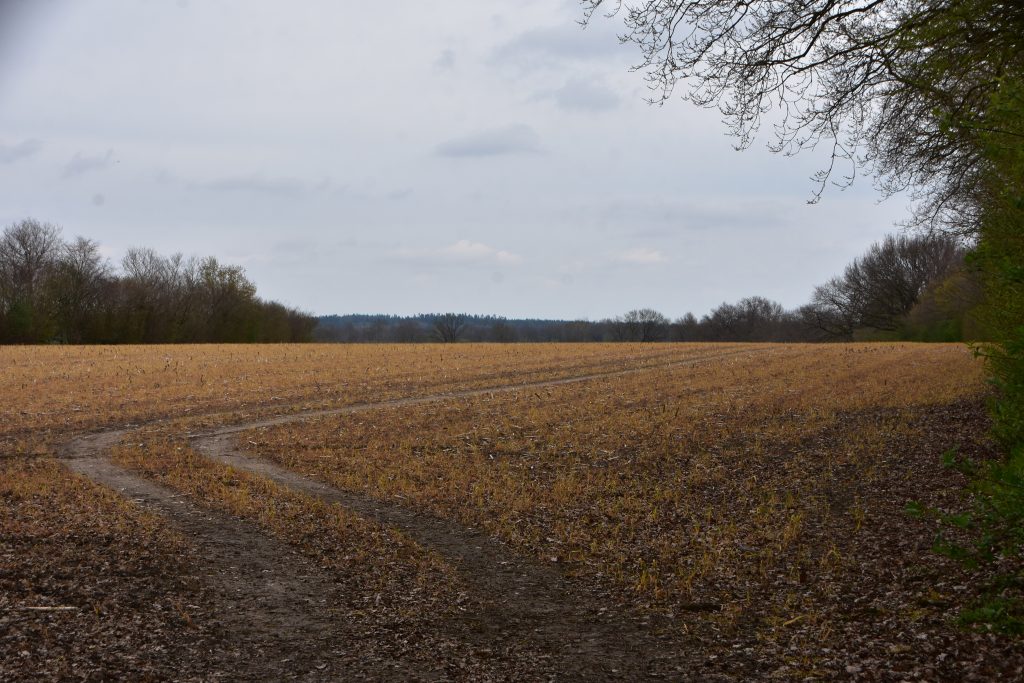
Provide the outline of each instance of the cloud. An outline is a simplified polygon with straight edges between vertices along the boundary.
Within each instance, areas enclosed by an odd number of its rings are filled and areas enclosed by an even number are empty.
[[[65,166],[62,175],[63,178],[69,178],[91,172],[102,170],[109,167],[115,163],[113,157],[113,151],[109,150],[103,155],[90,156],[77,152]]]
[[[390,201],[396,202],[405,200],[411,197],[414,193],[413,189],[408,187],[400,188],[385,193],[384,198]]]
[[[189,187],[217,192],[231,193],[236,192],[279,195],[296,194],[308,188],[307,184],[297,179],[288,177],[268,178],[257,173],[246,176],[233,176],[202,182],[192,183]]]
[[[523,33],[493,51],[490,61],[498,65],[506,64],[529,69],[552,66],[560,62],[577,61],[606,60],[625,54],[614,30],[610,31],[608,25],[593,24],[585,29],[574,23],[568,21],[566,24],[530,30]]]
[[[8,145],[0,143],[0,164],[10,164],[33,155],[42,147],[42,143],[38,140],[34,139],[29,139],[16,144]]]
[[[460,240],[448,246],[432,249],[402,249],[396,252],[400,259],[435,264],[490,265],[515,265],[521,262],[522,258],[518,255],[508,251],[498,249],[482,243],[468,240]]]
[[[559,208],[558,215],[561,220],[580,221],[605,229],[613,229],[642,243],[688,232],[757,232],[784,229],[795,221],[794,212],[803,206],[777,198],[754,196],[748,192],[747,196],[740,197],[718,193],[689,198],[660,195],[641,195],[611,196],[585,204],[566,204]]]
[[[454,68],[456,63],[456,54],[454,50],[450,49],[445,49],[438,56],[434,63],[435,67],[446,70]]]
[[[541,93],[535,98],[541,100],[552,100],[562,109],[573,111],[579,111],[600,112],[612,110],[620,104],[621,100],[616,93],[591,79],[572,77],[561,88]]]
[[[504,250],[499,250],[482,243],[465,240],[460,240],[449,246],[443,248],[438,252],[455,260],[477,261],[486,260],[494,260],[500,263],[514,264],[520,262],[521,258],[517,255]]]
[[[663,263],[668,260],[660,251],[648,248],[640,247],[636,247],[620,252],[617,256],[616,260],[627,263],[638,264],[650,264]]]
[[[530,125],[518,124],[489,130],[466,136],[452,139],[439,145],[435,150],[438,155],[448,157],[480,157],[536,153],[540,151],[539,137]]]

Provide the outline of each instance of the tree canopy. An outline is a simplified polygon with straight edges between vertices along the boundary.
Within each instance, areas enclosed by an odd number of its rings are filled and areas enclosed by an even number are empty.
[[[861,169],[874,175],[885,193],[911,189],[918,200],[917,223],[974,235],[978,229],[979,196],[990,161],[980,136],[1015,137],[1016,131],[993,113],[992,103],[1012,83],[1019,84],[1024,62],[1024,4],[1016,0],[650,0],[638,1],[582,0],[588,21],[598,10],[624,15],[626,31],[621,40],[637,44],[643,57],[637,67],[645,72],[656,102],[666,100],[685,82],[684,97],[700,105],[718,107],[740,147],[749,146],[765,120],[772,122],[774,150],[788,154],[827,144],[830,148],[829,164],[817,175],[819,194],[829,180],[848,184]]]
[[[212,258],[185,258],[179,254],[165,257],[148,248],[132,248],[123,256],[120,274],[102,256],[97,243],[81,237],[65,243],[57,226],[29,219],[10,225],[0,235],[0,343],[116,343],[308,341],[316,321],[308,314],[257,298],[255,286],[240,267],[223,264]]]

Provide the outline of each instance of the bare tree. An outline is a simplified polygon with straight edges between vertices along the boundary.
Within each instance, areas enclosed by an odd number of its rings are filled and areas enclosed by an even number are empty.
[[[401,343],[414,343],[423,340],[424,334],[419,323],[416,320],[407,319],[399,321],[395,326],[394,333],[394,341]]]
[[[466,322],[466,317],[464,314],[446,313],[435,316],[433,323],[433,335],[436,340],[445,343],[454,343],[458,341],[465,328]]]
[[[749,147],[766,114],[778,111],[773,150],[787,154],[823,145],[831,151],[831,161],[818,175],[817,197],[838,171],[840,185],[850,183],[860,168],[876,174],[885,193],[914,188],[920,201],[918,219],[931,225],[971,232],[976,230],[976,197],[986,166],[981,134],[1011,139],[1015,132],[989,117],[989,106],[1008,74],[1021,74],[1024,59],[1019,40],[1024,31],[1024,3],[1006,1],[928,0],[581,0],[588,21],[600,7],[625,16],[626,32],[622,39],[641,48],[640,64],[658,102],[668,99],[681,81],[688,86],[684,96],[699,105],[719,108],[739,147]]]
[[[646,308],[631,310],[624,315],[609,322],[613,340],[620,341],[653,342],[663,340],[667,337],[669,328],[669,321],[663,314],[653,309]]]
[[[673,341],[680,341],[684,342],[697,341],[700,339],[699,335],[700,331],[699,322],[692,312],[688,312],[682,317],[672,323],[670,335]]]
[[[122,262],[123,274],[115,274],[95,242],[81,237],[70,243],[64,243],[56,226],[29,219],[7,227],[0,238],[0,342],[35,343],[57,341],[76,343],[200,342],[307,341],[311,336],[315,318],[303,312],[257,298],[255,287],[246,277],[241,267],[222,265],[212,258],[198,260],[175,254],[167,258],[145,247],[129,249]]]
[[[519,341],[519,336],[515,329],[504,320],[497,320],[491,326],[489,333],[489,337],[491,341],[499,343],[511,343]]]
[[[6,227],[0,240],[0,336],[12,341],[33,341],[47,337],[53,332],[50,314],[50,302],[47,298],[46,283],[51,276],[63,246],[59,227],[31,219],[27,219]]]
[[[57,325],[57,337],[65,342],[80,343],[88,336],[90,321],[94,320],[103,303],[103,295],[112,275],[110,266],[102,256],[97,243],[79,236],[73,243],[63,245],[49,283]]]
[[[780,328],[786,314],[780,303],[758,296],[743,298],[735,304],[724,303],[713,310],[701,320],[702,335],[704,339],[718,341],[773,341],[780,338]]]
[[[121,308],[121,327],[132,341],[145,342],[182,338],[197,339],[199,328],[205,328],[205,319],[198,320],[192,296],[196,283],[196,264],[193,260],[186,261],[179,253],[166,258],[152,249],[133,247],[128,250],[122,260],[124,304]]]
[[[962,267],[965,250],[956,239],[939,235],[905,236],[888,236],[883,242],[873,244],[866,253],[847,266],[843,274],[816,288],[810,305],[803,310],[804,321],[834,337],[849,338],[858,327],[892,332],[898,329],[928,287],[948,277]]]
[[[799,308],[796,313],[797,318],[806,335],[810,337],[810,341],[852,341],[856,326],[854,319],[848,312],[840,310],[834,306],[815,301]]]
[[[584,320],[576,320],[562,324],[558,339],[562,341],[575,343],[601,341],[603,338],[602,324]]]

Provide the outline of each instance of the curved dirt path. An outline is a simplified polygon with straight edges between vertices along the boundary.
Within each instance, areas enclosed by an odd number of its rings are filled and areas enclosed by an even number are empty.
[[[392,399],[376,402],[359,403],[335,408],[315,409],[227,426],[205,432],[186,435],[191,439],[201,439],[319,418],[370,411],[390,407],[406,407],[454,399],[505,393],[573,384],[636,374],[651,370],[692,366],[705,361],[737,356],[751,355],[777,350],[763,347],[753,349],[745,348],[685,359],[654,363],[625,369],[591,373],[525,383],[500,385],[419,396]]]
[[[523,557],[489,535],[442,518],[351,491],[345,491],[304,476],[235,447],[233,436],[241,432],[316,418],[492,394],[507,393],[582,382],[642,372],[634,368],[531,383],[353,405],[335,409],[319,410],[249,422],[189,436],[195,451],[224,464],[263,476],[281,485],[347,508],[365,517],[395,527],[421,545],[439,552],[461,575],[481,607],[473,623],[485,640],[525,638],[544,650],[556,677],[577,680],[627,680],[676,675],[683,671],[684,653],[674,652],[652,632],[660,629],[647,618],[624,614],[573,588],[559,570]],[[672,362],[671,366],[686,366],[729,356],[752,354],[758,350],[744,349]]]
[[[491,394],[528,390],[633,374],[657,368],[683,367],[721,358],[765,352],[760,348],[729,351],[666,363],[555,379],[309,411],[223,427],[203,434],[187,435],[198,452],[218,461],[258,474],[293,489],[346,507],[366,517],[394,527],[451,562],[472,592],[476,612],[467,616],[468,629],[458,629],[482,648],[536,659],[526,667],[549,680],[602,680],[677,679],[693,666],[678,639],[652,617],[622,612],[571,584],[557,569],[521,556],[486,534],[428,514],[326,485],[234,449],[232,435],[240,432],[315,418]],[[334,604],[339,587],[283,543],[274,540],[249,523],[211,510],[110,462],[109,452],[122,438],[143,427],[132,427],[77,437],[60,450],[69,468],[118,491],[171,520],[197,545],[204,570],[227,606],[223,622],[232,639],[222,658],[232,662],[227,678],[371,679],[418,680],[446,678],[440,670],[420,670],[403,661],[373,658],[379,663],[368,669],[360,666],[360,655],[366,655],[375,645],[349,629],[344,615],[324,606]]]
[[[184,496],[123,469],[107,460],[107,453],[127,432],[117,430],[75,439],[65,445],[61,454],[68,468],[110,488],[170,521],[172,527],[183,533],[196,549],[196,568],[215,598],[213,606],[220,611],[215,617],[225,640],[209,644],[211,670],[204,672],[204,680],[430,680],[438,678],[441,672],[420,669],[406,661],[399,661],[386,652],[377,653],[346,616],[346,611],[333,606],[345,603],[342,588],[307,559],[248,522],[197,505]]]
[[[437,551],[458,573],[469,589],[477,612],[467,617],[480,645],[500,647],[508,642],[525,641],[526,649],[538,652],[547,662],[546,670],[555,680],[636,680],[653,676],[656,669],[675,668],[671,661],[656,662],[667,655],[663,644],[650,634],[650,621],[642,622],[572,587],[559,571],[522,556],[485,533],[438,517],[336,488],[235,450],[228,434],[193,440],[195,449],[213,460],[266,477],[294,490],[341,505],[365,517],[397,529],[424,547]]]

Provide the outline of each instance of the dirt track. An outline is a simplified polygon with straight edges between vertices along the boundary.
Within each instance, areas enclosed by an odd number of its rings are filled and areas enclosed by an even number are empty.
[[[556,568],[521,557],[484,533],[405,508],[327,486],[233,449],[231,435],[242,431],[318,417],[503,392],[522,391],[641,372],[652,367],[683,366],[755,351],[740,350],[632,369],[305,412],[224,427],[208,433],[189,436],[197,452],[237,468],[247,470],[299,492],[342,505],[360,515],[398,529],[420,544],[441,554],[458,572],[472,593],[469,603],[475,608],[463,623],[445,625],[446,633],[430,634],[440,642],[462,641],[491,654],[489,662],[473,664],[459,673],[441,663],[424,664],[422,657],[403,657],[381,636],[376,639],[353,627],[344,613],[331,607],[344,602],[337,586],[319,569],[251,524],[205,508],[110,462],[109,450],[134,430],[116,429],[72,439],[60,452],[71,469],[119,492],[168,519],[197,546],[204,573],[222,602],[223,623],[230,640],[213,658],[225,671],[210,673],[212,678],[387,679],[423,680],[458,677],[471,671],[474,678],[572,680],[634,680],[644,678],[679,678],[692,664],[677,639],[670,644],[650,616],[622,613],[568,582]]]
[[[381,669],[378,657],[376,671],[359,671],[355,665],[361,654],[352,650],[359,643],[343,614],[331,607],[341,601],[337,593],[340,588],[323,576],[321,571],[289,547],[271,538],[251,524],[198,506],[179,494],[137,476],[109,462],[96,451],[111,446],[116,438],[80,439],[69,448],[69,468],[118,491],[139,504],[166,517],[187,536],[197,550],[196,559],[217,599],[218,622],[231,639],[222,643],[211,643],[213,670],[208,672],[210,679],[265,679],[361,677],[430,678],[427,672],[410,669],[402,661]]]

